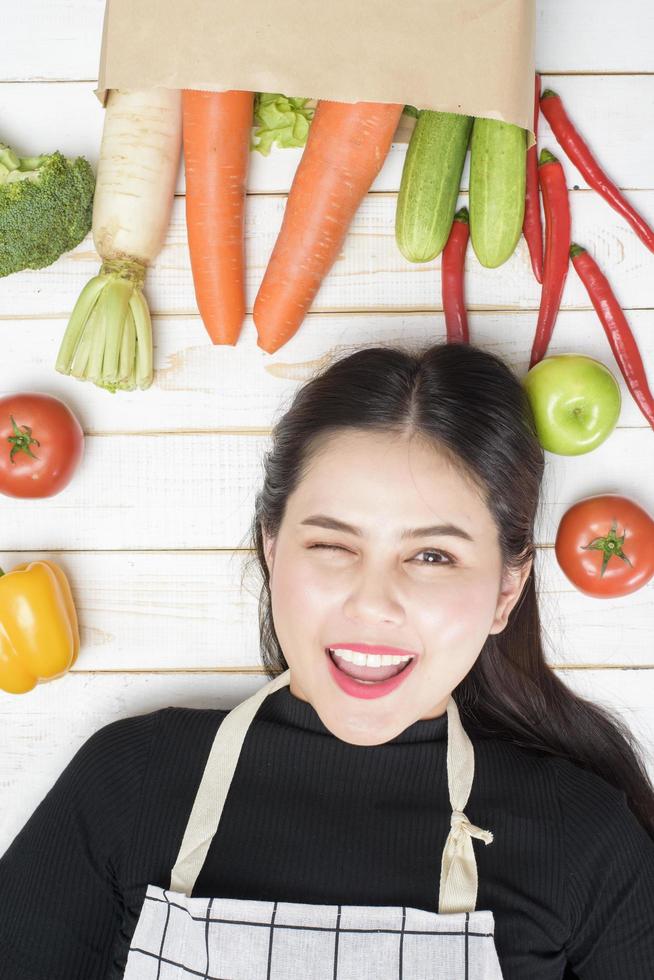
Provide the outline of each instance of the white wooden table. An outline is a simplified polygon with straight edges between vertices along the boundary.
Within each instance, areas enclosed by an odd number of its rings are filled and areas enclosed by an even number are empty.
[[[446,337],[440,304],[439,261],[414,266],[404,260],[394,242],[394,211],[408,133],[406,121],[399,127],[395,144],[301,330],[272,357],[259,349],[250,315],[235,348],[212,347],[196,310],[185,234],[182,168],[166,244],[147,276],[146,291],[154,316],[155,380],[148,391],[112,394],[54,371],[58,347],[76,297],[100,265],[91,236],[49,268],[0,279],[0,393],[42,390],[63,398],[79,416],[86,434],[86,454],[72,485],[50,500],[22,501],[0,496],[0,567],[45,556],[60,562],[70,578],[81,624],[81,652],[73,671],[20,697],[0,693],[0,854],[4,850],[80,746],[94,731],[113,720],[169,705],[232,707],[266,681],[259,659],[254,583],[239,591],[247,531],[272,423],[307,376],[344,346],[435,341]],[[537,571],[548,662],[575,691],[609,707],[626,719],[643,746],[654,777],[654,583],[620,600],[595,600],[575,590],[557,567],[552,545],[562,513],[579,498],[598,492],[624,492],[654,512],[654,434],[631,399],[583,286],[571,269],[549,353],[576,351],[601,359],[620,381],[624,405],[617,429],[593,455],[567,458],[547,453],[543,517],[537,529]],[[609,0],[538,0],[537,61],[543,84],[561,92],[574,119],[611,174],[650,221],[654,223],[654,9],[647,0],[629,0],[619,6]],[[0,95],[0,138],[25,156],[58,149],[97,162],[104,113],[95,95],[104,0],[24,0],[4,10]],[[654,259],[627,225],[587,185],[561,153],[572,191],[573,237],[595,255],[615,286],[654,379]],[[501,270],[483,270],[469,248],[466,283],[472,341],[502,354],[522,377],[527,369],[539,298],[523,239]],[[251,153],[247,215],[247,307],[249,311],[275,239],[300,150],[276,150],[267,158]],[[560,154],[543,117],[538,144]],[[468,169],[466,164],[460,203],[466,202]]]

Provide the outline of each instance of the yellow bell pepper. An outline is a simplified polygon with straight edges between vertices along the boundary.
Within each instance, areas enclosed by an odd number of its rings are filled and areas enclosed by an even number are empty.
[[[39,560],[20,564],[6,574],[0,568],[0,689],[13,694],[25,693],[33,689],[38,682],[52,680],[65,674],[76,661],[80,645],[78,619],[69,583],[63,570],[54,562]]]

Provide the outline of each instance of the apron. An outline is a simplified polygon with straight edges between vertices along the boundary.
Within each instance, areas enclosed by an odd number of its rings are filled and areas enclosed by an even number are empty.
[[[123,980],[375,980],[503,980],[494,940],[494,918],[491,910],[475,910],[478,881],[472,836],[490,844],[494,834],[471,824],[463,811],[470,793],[474,771],[474,751],[451,695],[447,707],[447,771],[452,824],[442,854],[438,913],[405,906],[330,905],[191,896],[219,823],[244,740],[262,699],[291,681],[288,668],[226,714],[215,735],[167,890],[149,883],[129,949]]]

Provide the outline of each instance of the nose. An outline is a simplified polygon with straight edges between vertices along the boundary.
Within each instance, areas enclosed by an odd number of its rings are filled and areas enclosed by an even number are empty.
[[[404,609],[396,594],[392,579],[388,574],[372,571],[368,569],[358,576],[352,586],[344,605],[344,611],[347,616],[354,621],[362,622],[367,620],[374,622],[385,621],[399,623],[404,620]]]

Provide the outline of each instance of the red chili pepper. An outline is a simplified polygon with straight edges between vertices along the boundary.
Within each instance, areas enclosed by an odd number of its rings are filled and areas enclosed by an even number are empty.
[[[537,143],[527,150],[525,210],[523,226],[523,234],[528,246],[534,276],[540,284],[543,280],[543,237],[541,217],[538,170]],[[537,139],[540,93],[540,74],[535,72],[534,134]]]
[[[548,88],[542,95],[540,102],[541,110],[547,119],[560,145],[591,187],[599,193],[631,226],[639,237],[650,250],[654,252],[654,231],[636,209],[631,205],[613,182],[609,178],[568,116],[559,95]]]
[[[454,215],[451,231],[442,254],[441,268],[442,301],[445,318],[447,342],[469,342],[469,335],[463,284],[465,255],[469,236],[469,218],[468,209],[464,207]]]
[[[537,326],[531,353],[530,369],[545,356],[557,317],[569,266],[569,253],[571,237],[571,219],[565,173],[559,161],[548,150],[543,150],[540,157],[539,174],[545,213],[545,250],[542,291]]]
[[[570,254],[574,266],[585,287],[607,335],[615,359],[619,366],[628,388],[643,414],[654,429],[654,397],[649,387],[644,365],[633,333],[605,275],[601,271],[593,257],[582,247],[573,243],[570,249]]]

